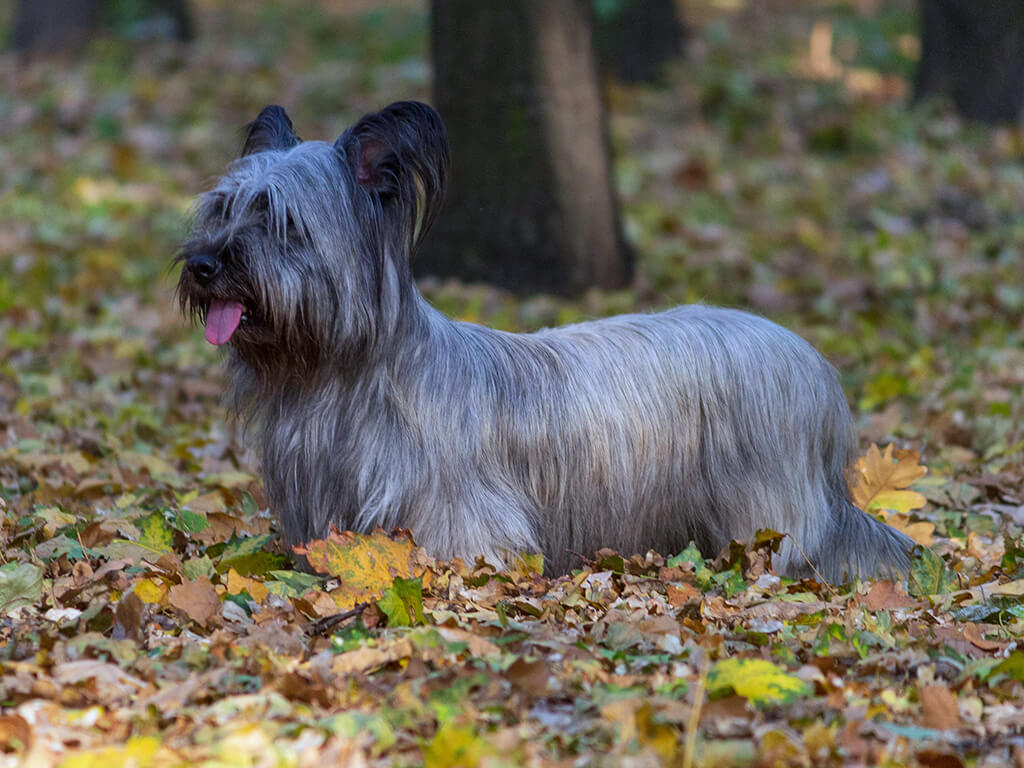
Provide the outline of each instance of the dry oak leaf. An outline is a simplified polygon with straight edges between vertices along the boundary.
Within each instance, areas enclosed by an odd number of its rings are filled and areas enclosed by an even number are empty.
[[[398,529],[391,536],[379,528],[369,535],[332,530],[326,539],[312,541],[303,547],[294,547],[297,554],[304,555],[314,570],[337,577],[341,582],[339,588],[330,594],[340,610],[350,609],[357,604],[380,598],[397,577],[412,579],[423,575],[426,569],[423,554],[408,531]]]
[[[187,581],[169,588],[168,600],[171,605],[185,613],[188,617],[205,627],[212,618],[218,614],[220,607],[220,601],[216,590],[207,576],[200,576],[194,581]]]
[[[924,496],[914,491],[906,490],[908,486],[925,475],[928,469],[919,464],[920,456],[916,451],[896,449],[890,443],[883,452],[873,443],[865,455],[858,459],[854,467],[851,487],[854,503],[863,510],[883,509],[906,513],[924,506],[927,501]]]

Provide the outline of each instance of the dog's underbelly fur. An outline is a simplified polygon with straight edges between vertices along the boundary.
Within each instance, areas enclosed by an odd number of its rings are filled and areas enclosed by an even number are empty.
[[[694,540],[708,555],[765,527],[789,534],[777,566],[793,575],[809,570],[805,555],[828,579],[869,572],[892,553],[850,553],[836,539],[852,513],[842,482],[855,443],[848,406],[830,365],[800,337],[764,319],[737,311],[689,306],[654,315],[617,317],[523,336],[448,320],[422,303],[423,332],[410,335],[410,344],[365,370],[328,372],[306,390],[290,389],[262,410],[265,484],[291,544],[326,535],[331,522],[341,529],[411,528],[417,541],[435,556],[506,560],[512,552],[542,551],[552,572],[561,572],[602,546],[628,554],[654,549],[671,554]]]

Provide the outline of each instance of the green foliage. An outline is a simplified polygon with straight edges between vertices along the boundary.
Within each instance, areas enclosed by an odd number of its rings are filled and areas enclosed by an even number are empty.
[[[377,601],[377,605],[387,617],[389,626],[410,626],[425,623],[422,601],[422,584],[420,578],[408,579],[396,577],[391,587],[387,588],[382,597]]]

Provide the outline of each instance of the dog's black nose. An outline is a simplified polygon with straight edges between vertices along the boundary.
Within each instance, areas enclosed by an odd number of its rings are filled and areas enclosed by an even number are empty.
[[[222,263],[220,259],[213,255],[206,253],[201,253],[190,256],[185,263],[187,268],[198,282],[205,284],[213,280],[219,273],[222,267]]]

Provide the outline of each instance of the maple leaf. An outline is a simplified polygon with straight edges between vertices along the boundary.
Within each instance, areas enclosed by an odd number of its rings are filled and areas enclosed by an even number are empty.
[[[851,487],[854,503],[863,510],[870,511],[878,509],[891,510],[904,513],[923,507],[926,503],[925,496],[906,488],[927,473],[927,468],[919,464],[920,456],[916,451],[896,449],[890,443],[883,452],[873,443],[865,455],[858,459],[854,467]]]
[[[398,530],[391,536],[379,528],[369,535],[332,530],[326,539],[309,542],[305,547],[295,547],[296,554],[304,555],[314,570],[337,577],[342,583],[331,595],[340,609],[347,610],[359,603],[381,598],[397,578],[414,579],[422,575],[425,569],[421,561],[421,553],[408,531]]]

